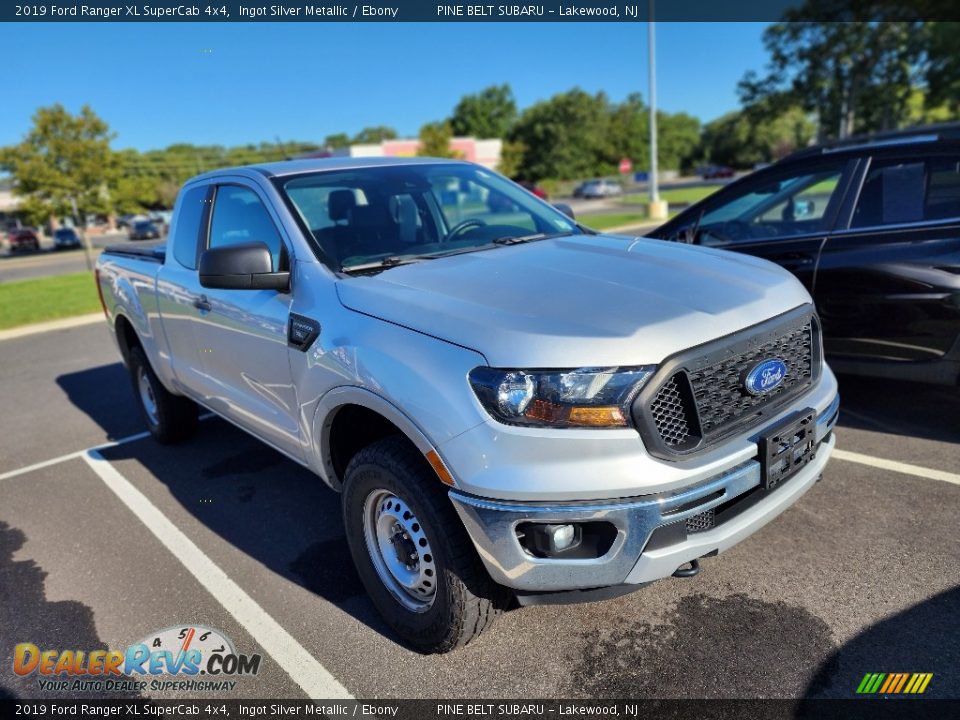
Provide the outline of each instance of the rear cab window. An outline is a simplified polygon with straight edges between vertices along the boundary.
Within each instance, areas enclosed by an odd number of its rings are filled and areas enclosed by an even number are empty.
[[[172,247],[174,257],[179,264],[188,269],[196,270],[198,262],[198,249],[201,233],[201,224],[208,206],[207,199],[209,186],[203,185],[185,189],[179,201],[179,209],[172,231]]]

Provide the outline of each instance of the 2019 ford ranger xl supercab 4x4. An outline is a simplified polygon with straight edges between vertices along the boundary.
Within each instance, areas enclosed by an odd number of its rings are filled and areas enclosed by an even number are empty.
[[[375,605],[399,635],[423,650],[446,651],[469,641],[515,598],[522,604],[587,600],[613,596],[663,577],[696,574],[700,557],[716,555],[749,536],[797,500],[819,478],[834,445],[838,403],[836,379],[823,361],[818,320],[806,290],[786,270],[752,257],[703,248],[596,234],[515,184],[473,163],[431,159],[299,160],[218,171],[194,178],[181,189],[166,249],[122,246],[102,253],[96,270],[105,308],[150,432],[162,443],[185,439],[195,428],[199,405],[218,414],[309,469],[341,495],[345,532],[356,568]]]

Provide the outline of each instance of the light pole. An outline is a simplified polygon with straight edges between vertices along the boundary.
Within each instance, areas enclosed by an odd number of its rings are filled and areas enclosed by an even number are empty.
[[[656,97],[655,33],[654,11],[655,5],[655,0],[649,0],[648,43],[649,91],[650,117],[649,121],[650,137],[649,218],[653,220],[661,220],[666,218],[668,213],[667,203],[660,200],[658,184],[658,166],[657,157],[658,153],[657,138]]]

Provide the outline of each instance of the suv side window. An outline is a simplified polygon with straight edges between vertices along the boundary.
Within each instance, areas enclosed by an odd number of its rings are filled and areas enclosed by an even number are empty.
[[[794,173],[771,177],[744,186],[738,194],[728,194],[725,201],[705,212],[699,224],[699,238],[703,245],[724,247],[729,244],[764,239],[776,239],[826,231],[829,212],[838,200],[838,190],[845,167],[845,162],[831,162],[815,168],[807,167]]]
[[[866,177],[850,223],[850,228],[863,228],[960,218],[960,157],[930,157],[909,159],[889,159],[872,162]]]
[[[172,229],[173,235],[172,242],[173,254],[177,262],[184,267],[193,270],[197,269],[197,250],[200,237],[200,229],[205,211],[208,206],[207,197],[209,186],[200,186],[187,189],[179,200],[180,204],[176,222]]]
[[[247,188],[236,185],[219,185],[217,189],[211,220],[208,247],[213,248],[258,241],[266,244],[270,250],[273,260],[273,271],[282,270],[281,263],[285,262],[282,241],[271,216],[255,192]]]

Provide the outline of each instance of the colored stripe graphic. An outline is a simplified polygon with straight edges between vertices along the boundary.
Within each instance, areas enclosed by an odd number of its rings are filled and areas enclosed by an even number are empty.
[[[857,694],[916,694],[923,694],[933,677],[933,673],[866,673],[856,689]]]

